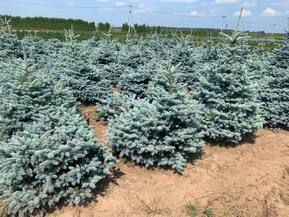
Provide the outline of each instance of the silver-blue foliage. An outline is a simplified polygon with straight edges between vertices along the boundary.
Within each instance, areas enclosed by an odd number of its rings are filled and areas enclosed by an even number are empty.
[[[289,128],[289,69],[271,67],[273,68],[269,68],[275,73],[272,72],[268,82],[264,87],[261,92],[262,112],[263,117],[264,115],[265,121],[265,125],[271,127],[275,128],[282,127]]]
[[[0,145],[0,198],[5,204],[5,210],[8,215],[15,215],[24,216],[38,213],[42,215],[48,211],[55,208],[59,203],[65,204],[69,203],[79,205],[84,203],[91,199],[95,196],[94,191],[99,188],[99,182],[109,175],[111,169],[115,163],[114,158],[103,148],[95,141],[94,136],[91,130],[87,125],[84,119],[74,107],[70,108],[62,107],[51,107],[50,109],[43,111],[40,118],[36,121],[26,125],[25,130],[13,136],[9,142],[2,142]]]
[[[22,56],[21,48],[21,44],[19,38],[18,40],[17,35],[12,33],[12,28],[10,24],[10,20],[0,17],[0,28],[4,30],[4,32],[0,34],[0,61],[9,61],[10,59],[17,58]]]
[[[223,141],[227,143],[239,143],[246,134],[250,134],[262,127],[262,120],[259,109],[260,105],[257,99],[257,92],[252,82],[249,78],[249,74],[246,65],[246,58],[240,61],[241,57],[245,52],[240,51],[241,48],[236,44],[231,45],[224,48],[223,53],[219,60],[209,65],[206,75],[200,78],[200,82],[198,92],[194,97],[201,103],[204,105],[204,115],[205,119],[204,130],[209,138],[216,141]]]
[[[123,112],[110,122],[109,128],[107,133],[108,137],[108,144],[114,152],[118,153],[120,157],[125,157],[137,163],[147,166],[167,166],[179,172],[183,170],[186,161],[190,155],[199,152],[203,143],[202,137],[201,126],[202,119],[201,114],[201,108],[196,101],[191,100],[186,92],[175,88],[169,89],[160,85],[156,85],[152,83],[147,91],[148,99],[137,99],[129,101]],[[172,85],[169,80],[169,88]]]
[[[0,91],[1,95],[0,102],[0,141],[8,139],[16,132],[23,130],[24,124],[30,122],[37,117],[38,113],[49,108],[51,106],[57,106],[62,105],[68,107],[74,106],[76,102],[74,98],[68,90],[63,88],[62,85],[55,82],[46,74],[42,70],[38,70],[32,65],[28,65],[26,61],[17,58],[13,63],[3,64],[5,63],[0,64]]]

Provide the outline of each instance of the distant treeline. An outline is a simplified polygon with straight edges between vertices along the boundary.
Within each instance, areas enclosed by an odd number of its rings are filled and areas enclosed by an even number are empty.
[[[159,26],[151,26],[144,24],[140,25],[142,24],[134,24],[134,27],[137,33],[149,33],[153,31],[155,32],[159,32],[160,33],[161,31],[161,27]],[[129,28],[129,27],[128,23],[124,23],[122,26],[121,31],[124,32],[128,32]],[[131,31],[134,31],[132,28]]]
[[[110,23],[106,22],[98,22],[100,23],[89,22],[79,19],[48,18],[46,17],[23,17],[15,16],[3,15],[3,17],[11,18],[11,22],[13,29],[17,31],[17,34],[21,37],[28,34],[36,34],[44,39],[48,39],[54,37],[64,41],[63,29],[69,29],[72,27],[75,32],[81,36],[79,40],[84,40],[92,36],[101,37],[110,30],[113,36],[118,39],[125,40],[129,27],[128,23],[124,23],[121,27],[112,27]],[[135,24],[134,27],[138,36],[146,35],[153,33],[159,33],[170,36],[174,34],[181,35],[192,35],[196,41],[202,41],[211,38],[220,37],[219,31],[229,33],[233,30],[225,30],[209,28],[180,28],[157,26],[151,26],[144,24]],[[252,38],[271,39],[281,40],[284,38],[284,34],[274,34],[266,33],[261,31],[259,32],[247,32]],[[132,35],[134,34],[134,30],[132,29]]]
[[[112,25],[107,22],[102,22],[98,23],[97,27],[98,31],[104,32],[108,32],[111,27],[111,26]]]
[[[45,30],[58,31],[62,31],[65,29],[70,29],[72,26],[75,31],[95,31],[95,23],[93,22],[89,22],[79,19],[68,19],[58,18],[36,17],[23,17],[15,16],[3,15],[3,17],[8,17],[6,18],[11,19],[11,22],[13,29],[22,30]]]
[[[134,33],[134,29],[135,30],[137,34],[141,34],[141,35],[145,34],[154,33],[171,34],[173,33],[186,35],[191,34],[197,37],[218,37],[221,30],[220,29],[200,28],[192,28],[194,29],[188,28],[175,28],[169,27],[155,26],[151,26],[144,24],[134,24],[133,28],[132,26],[131,28],[131,32]],[[111,29],[112,32],[117,32],[122,31],[120,32],[126,33],[129,31],[129,27],[128,23],[124,23],[121,28],[115,27],[111,28],[111,24],[107,22],[101,22],[97,24],[97,30],[100,32],[107,32]],[[224,32],[228,33],[232,32],[232,30],[224,30]]]

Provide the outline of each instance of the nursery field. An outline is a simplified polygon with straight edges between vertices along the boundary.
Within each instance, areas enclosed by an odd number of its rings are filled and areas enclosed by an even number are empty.
[[[20,37],[14,32],[9,19],[0,19],[1,30],[0,37],[0,217],[17,216],[21,217],[32,216],[65,217],[72,216],[87,217],[131,216],[228,217],[287,217],[289,212],[289,38],[286,34],[279,45],[269,52],[263,47],[250,48],[248,36],[241,32],[220,33],[219,43],[210,41],[200,44],[193,43],[192,35],[167,37],[158,33],[151,34],[141,37],[131,35],[124,41],[120,42],[108,34],[79,41],[79,36],[72,29],[63,31],[64,42],[53,37],[47,40],[36,36]]]
[[[72,216],[87,217],[136,217],[159,216],[188,217],[271,217],[287,217],[289,212],[289,170],[288,166],[289,156],[289,132],[282,130],[275,132],[267,130],[261,130],[254,140],[244,141],[240,146],[231,148],[206,145],[201,156],[192,157],[187,167],[182,175],[176,174],[170,171],[156,168],[150,170],[134,165],[127,161],[121,160],[118,165],[117,172],[110,182],[103,183],[104,187],[96,201],[83,208],[69,206],[47,216],[52,217],[68,217]],[[81,110],[90,125],[94,129],[98,141],[104,145],[106,140],[105,133],[107,126],[104,122],[95,120],[95,106],[81,106]]]
[[[157,32],[164,33],[163,36],[167,37],[171,37],[176,34],[179,37],[189,36],[192,35],[191,40],[197,45],[201,45],[209,41],[216,43],[220,42],[219,30],[215,29],[195,29],[189,30],[173,29],[169,29],[164,27]],[[281,34],[271,34],[252,32],[247,33],[251,38],[248,43],[251,49],[255,49],[261,47],[269,51],[270,51],[277,47],[281,43],[284,38]],[[54,31],[42,29],[43,30],[22,30],[16,29],[14,30],[20,39],[30,35],[39,37],[45,40],[54,39],[58,39],[61,41],[65,41],[65,36],[63,35],[63,31]],[[102,38],[103,36],[107,34],[107,31],[74,31],[79,36],[77,40],[80,41],[86,40],[92,37]],[[121,42],[125,42],[127,38],[127,32],[123,32],[118,28],[113,28],[110,34],[112,38]],[[145,37],[155,32],[153,29],[149,32],[137,32],[138,37]],[[233,31],[229,30],[228,33]]]

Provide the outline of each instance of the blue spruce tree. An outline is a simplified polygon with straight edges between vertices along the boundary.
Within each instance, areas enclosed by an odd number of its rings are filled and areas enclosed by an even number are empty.
[[[153,59],[153,60],[147,63],[136,68],[131,68],[130,71],[127,71],[121,75],[119,82],[117,87],[121,90],[126,92],[130,94],[134,94],[138,97],[139,97],[143,98],[147,96],[145,94],[149,84],[154,78],[158,72],[162,69],[162,65],[161,65],[159,60]]]
[[[270,76],[267,84],[263,88],[260,95],[261,95],[262,109],[262,113],[265,119],[265,125],[272,128],[276,128],[283,127],[289,129],[289,70],[287,69],[270,67],[270,72],[275,76]],[[271,72],[274,71],[274,73]]]
[[[170,62],[174,65],[178,65],[178,68],[177,73],[175,76],[178,82],[178,83],[182,83],[186,85],[188,89],[189,90],[193,90],[195,87],[196,82],[198,81],[200,64],[202,64],[201,61],[201,51],[197,49],[189,39],[190,38],[182,38],[181,40],[177,40],[176,42],[176,46],[169,50],[170,54],[169,55]]]
[[[38,68],[46,68],[50,62],[51,60],[50,52],[54,52],[51,50],[54,48],[51,48],[47,49],[46,42],[42,39],[38,37],[30,36],[25,36],[21,41],[22,44],[26,52],[27,58],[31,64]]]
[[[134,99],[136,98],[135,95],[119,92],[112,92],[107,99],[104,100],[100,102],[97,106],[97,119],[100,120],[100,119],[104,120],[108,121],[106,120],[112,119],[119,115],[125,110],[125,106],[129,105],[132,106],[129,102],[128,104],[129,101]]]
[[[64,85],[70,88],[73,92],[76,98],[83,102],[88,102],[93,103],[98,101],[104,98],[111,92],[112,86],[111,81],[103,74],[104,70],[100,67],[95,66],[91,63],[90,56],[90,49],[82,44],[76,43],[77,36],[71,31],[66,31],[66,35],[67,41],[55,60],[55,63],[53,69],[53,74],[56,79],[61,81]]]
[[[84,119],[75,107],[67,108],[62,106],[52,107],[42,112],[36,121],[26,124],[25,130],[16,134],[7,142],[0,142],[0,199],[4,202],[6,215],[17,216],[21,217],[39,213],[42,217],[47,212],[53,209],[60,204],[69,204],[80,205],[85,203],[94,198],[96,189],[99,189],[99,183],[110,174],[110,171],[115,164],[114,158],[103,148],[95,141],[94,136],[91,130],[87,125]]]
[[[12,33],[12,27],[10,24],[10,20],[6,18],[2,17],[0,17],[0,29],[3,29],[3,31],[4,32],[0,33],[0,61],[6,62],[10,60],[10,59],[22,57],[21,46],[20,40],[18,39],[17,35]]]
[[[229,39],[229,43],[223,50],[223,54],[218,61],[210,65],[208,71],[205,76],[200,79],[200,84],[198,92],[194,97],[201,103],[204,105],[205,131],[208,138],[217,141],[223,141],[227,143],[239,143],[246,134],[251,134],[262,126],[262,120],[259,113],[259,106],[255,89],[248,77],[248,73],[245,64],[246,63],[247,51],[242,51],[242,47],[239,46],[239,42],[242,38],[239,33],[235,33],[231,36],[225,36]]]
[[[272,56],[271,56],[269,61],[270,61],[272,65],[276,66],[278,68],[288,69],[289,67],[289,36],[284,41],[284,43],[279,46],[279,47],[274,50]],[[289,33],[287,34],[289,35]]]
[[[110,126],[108,130],[108,144],[114,152],[137,163],[147,166],[164,166],[169,167],[179,172],[183,170],[186,161],[190,155],[199,152],[203,143],[201,128],[201,107],[194,101],[189,98],[187,93],[176,87],[173,75],[173,70],[171,67],[166,74],[167,82],[164,86],[153,83],[149,86],[146,99],[137,99],[129,101],[129,105],[125,107],[123,112],[110,122]]]
[[[281,127],[288,128],[288,121],[289,117],[288,113],[289,91],[288,81],[289,75],[289,54],[288,50],[289,46],[289,34],[288,37],[284,42],[284,43],[274,50],[272,54],[268,58],[268,64],[266,64],[266,70],[263,74],[263,80],[258,81],[261,87],[260,96],[260,100],[262,104],[262,113],[265,120],[265,125],[271,128],[277,128]]]
[[[41,70],[36,70],[34,66],[29,64],[26,60],[17,59],[12,62],[7,64],[3,63],[0,64],[0,91],[1,95],[0,102],[0,141],[9,139],[13,134],[24,129],[24,124],[33,121],[39,112],[49,108],[50,105],[64,105],[67,107],[75,106],[75,102],[74,98],[67,89],[63,89],[60,84],[55,83],[46,73]]]

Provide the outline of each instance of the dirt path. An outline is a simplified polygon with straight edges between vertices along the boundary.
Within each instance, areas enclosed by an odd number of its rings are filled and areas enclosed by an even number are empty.
[[[67,207],[47,216],[54,217],[142,217],[151,216],[196,217],[200,216],[209,217],[289,217],[289,131],[274,132],[267,130],[263,130],[258,133],[254,144],[246,143],[234,148],[216,147],[205,146],[203,157],[188,164],[182,176],[171,171],[159,169],[149,170],[120,160],[118,176],[115,183],[110,183],[103,195],[97,195],[97,202],[92,202],[86,207],[79,208],[75,207]],[[100,142],[105,142],[104,132],[106,127],[104,123],[98,123],[93,120],[94,107],[86,107],[81,109],[89,119],[89,123],[97,129],[96,135]]]

